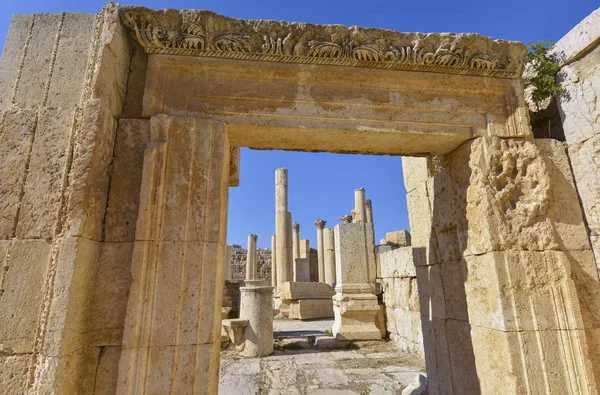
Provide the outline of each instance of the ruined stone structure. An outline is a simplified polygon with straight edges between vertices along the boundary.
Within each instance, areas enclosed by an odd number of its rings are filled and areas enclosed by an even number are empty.
[[[242,248],[232,247],[231,264],[231,281],[241,281],[245,280],[246,276],[247,249]],[[262,279],[270,282],[272,281],[271,270],[271,263],[272,255],[270,250],[266,249],[257,249],[256,253],[257,275],[257,279]]]
[[[564,67],[573,101],[561,102],[569,148],[557,141],[533,140],[521,80],[525,45],[475,35],[402,33],[384,30],[231,19],[206,11],[153,11],[140,7],[124,8],[110,2],[99,14],[24,15],[14,17],[0,64],[0,254],[3,269],[0,273],[0,387],[8,393],[217,393],[227,219],[228,187],[238,185],[239,147],[373,154],[403,155],[414,260],[430,393],[568,393],[595,394],[600,383],[600,288],[592,245],[597,245],[595,224],[598,177],[595,142],[598,130],[597,70],[597,32],[569,56]],[[291,280],[291,229],[277,228],[277,284]],[[277,219],[292,225],[285,203],[279,201]],[[586,106],[583,119],[570,106]]]

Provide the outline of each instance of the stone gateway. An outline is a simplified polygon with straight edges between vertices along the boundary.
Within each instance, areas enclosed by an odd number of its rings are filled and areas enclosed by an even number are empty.
[[[99,14],[17,15],[13,18],[0,64],[0,346],[0,388],[7,393],[101,394],[217,394],[229,187],[239,185],[239,148],[401,155],[403,160],[429,394],[596,394],[600,383],[600,290],[598,272],[576,185],[585,185],[571,171],[569,154],[582,156],[595,148],[569,149],[557,140],[533,140],[521,77],[526,48],[522,43],[494,40],[474,34],[424,34],[352,27],[232,19],[206,11],[151,10],[108,3]],[[287,170],[277,172],[278,193],[273,285],[293,280],[291,218],[287,206]],[[319,248],[319,279],[341,285],[338,310],[362,299],[373,305],[372,295],[343,285],[350,279],[332,274],[331,242],[324,235]],[[346,229],[372,227],[368,212],[361,206],[358,223],[337,225]],[[573,74],[590,66],[574,62],[569,79],[583,86],[587,77]],[[586,212],[593,211],[594,190],[583,199]],[[271,295],[271,287],[262,286],[253,295]],[[589,132],[598,132],[597,102],[594,123]],[[339,331],[353,332],[349,320]],[[582,177],[598,178],[577,167]],[[375,271],[374,258],[368,257],[368,267]],[[260,352],[269,352],[268,345],[259,344]]]

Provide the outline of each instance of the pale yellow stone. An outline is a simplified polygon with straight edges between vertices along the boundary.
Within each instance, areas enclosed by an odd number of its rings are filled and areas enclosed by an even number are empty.
[[[281,284],[279,290],[279,297],[285,301],[301,299],[330,299],[335,293],[331,285],[324,283],[300,282],[286,282]]]
[[[294,300],[290,303],[289,314],[289,318],[303,320],[308,319],[329,318],[333,318],[334,314],[333,309],[333,302],[331,298],[326,299],[302,299]]]

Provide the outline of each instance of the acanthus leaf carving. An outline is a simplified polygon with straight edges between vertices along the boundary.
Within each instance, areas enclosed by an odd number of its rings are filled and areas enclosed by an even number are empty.
[[[309,63],[405,70],[418,70],[459,74],[483,75],[507,78],[520,78],[526,49],[524,44],[498,41],[472,34],[464,35],[441,34],[401,33],[374,29],[348,28],[336,25],[334,30],[326,26],[311,25],[266,21],[244,21],[218,16],[206,11],[184,11],[178,19],[176,10],[158,11],[154,12],[141,7],[122,7],[121,14],[124,22],[134,34],[137,41],[150,54],[161,54],[220,57],[290,63]]]

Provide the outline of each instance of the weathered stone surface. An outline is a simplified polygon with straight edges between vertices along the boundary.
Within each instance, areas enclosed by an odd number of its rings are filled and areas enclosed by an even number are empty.
[[[290,303],[289,318],[303,320],[307,319],[328,318],[333,318],[334,315],[333,310],[333,302],[331,298],[327,299],[302,299],[294,300]]]
[[[357,223],[355,224],[338,224],[335,228],[336,279],[336,290],[341,290],[350,292],[355,289],[374,290],[374,284],[376,276],[376,269],[374,249],[374,234],[372,224]]]
[[[120,346],[113,347],[104,347],[99,356],[97,369],[95,373],[95,378],[94,393],[103,394],[115,393],[117,389],[117,380],[119,361],[121,350]]]
[[[2,180],[0,187],[0,238],[5,239],[14,237],[18,214],[22,198],[21,194],[24,186],[31,145],[36,125],[36,116],[35,111],[14,109],[0,113],[0,130],[2,130],[2,138],[3,144],[0,145],[0,155],[2,159],[0,163],[0,176]]]
[[[135,237],[135,227],[137,218],[141,183],[142,179],[142,168],[144,151],[150,138],[149,120],[121,119],[116,134],[116,143],[114,151],[113,168],[111,176],[110,192],[105,223],[105,238],[106,242],[123,241],[133,241]]]
[[[333,289],[329,284],[323,283],[301,282],[286,282],[281,284],[279,290],[279,296],[283,301],[302,299],[330,299],[335,293]]]
[[[27,38],[29,34],[34,17],[33,15],[21,15],[17,14],[12,17],[5,44],[4,44],[2,56],[0,59],[0,109],[4,110],[10,107],[15,87],[18,82],[18,76],[22,66],[21,64],[23,52],[27,46]]]
[[[402,247],[400,248],[395,248],[385,252],[378,254],[378,258],[381,269],[381,278],[402,277],[416,277],[415,266],[412,247]]]
[[[296,258],[294,264],[295,282],[310,282],[310,258]]]
[[[27,354],[21,354],[19,355],[0,355],[0,385],[4,393],[9,394],[17,394],[22,393],[23,388],[26,388],[28,367],[30,362],[31,356]]]
[[[0,315],[0,343],[0,354],[24,354],[33,352],[39,323],[42,294],[40,290],[44,289],[47,268],[50,260],[51,244],[44,240],[16,240],[11,242],[7,241],[0,242],[0,257],[3,269],[2,280],[3,289],[1,294]]]
[[[378,340],[382,338],[381,329],[377,326],[378,316],[380,309],[375,295],[371,294],[343,294],[338,292],[333,298],[334,322],[332,329],[334,337],[339,340]]]
[[[249,321],[246,319],[241,319],[227,319],[223,320],[222,324],[228,335],[232,343],[235,347],[237,351],[242,351],[245,346],[245,332]]]
[[[420,395],[428,393],[427,388],[427,377],[419,373],[415,378],[415,380],[411,383],[403,390],[401,395]]]
[[[401,231],[387,232],[385,237],[386,243],[396,245],[402,247],[406,247],[411,245],[411,240],[409,232],[405,230],[399,230]]]
[[[590,50],[593,45],[597,44],[600,37],[600,9],[596,9],[578,24],[574,27],[553,46],[552,53],[561,64],[568,63]]]

